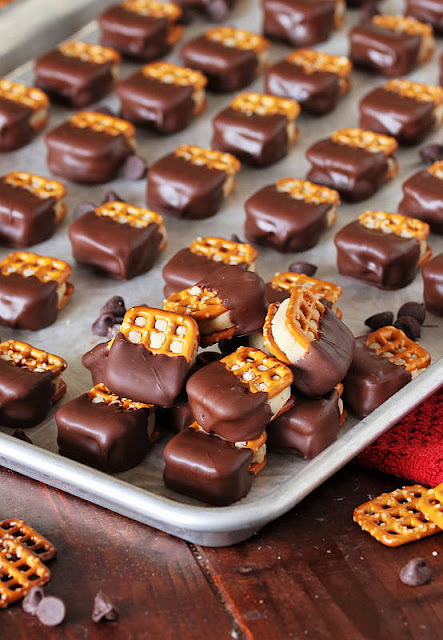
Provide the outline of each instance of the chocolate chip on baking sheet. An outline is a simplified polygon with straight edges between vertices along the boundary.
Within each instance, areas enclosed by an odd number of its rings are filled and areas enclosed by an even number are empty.
[[[66,613],[66,608],[64,603],[60,598],[53,596],[43,597],[43,598],[38,605],[35,614],[41,623],[50,627],[59,625],[64,621]]]
[[[105,204],[105,203],[117,201],[118,202],[125,202],[125,200],[118,195],[114,190],[108,190],[105,194],[102,200],[101,204]]]
[[[95,210],[95,206],[93,203],[86,201],[82,202],[81,202],[75,207],[73,215],[73,219],[76,220],[87,213],[88,213]]]
[[[99,590],[96,595],[94,599],[94,604],[92,614],[92,618],[93,622],[98,623],[104,620],[110,621],[114,621],[118,619],[118,613],[113,604],[108,597],[103,591]]]
[[[429,164],[433,164],[434,162],[443,160],[443,144],[428,144],[421,148],[419,153],[421,158],[424,163]]]
[[[22,602],[22,607],[25,612],[35,615],[38,607],[41,601],[45,596],[43,587],[36,586],[31,588],[25,597]]]
[[[113,110],[111,110],[108,106],[104,105],[98,107],[93,110],[97,113],[100,113],[105,115],[114,116],[116,115]]]
[[[28,443],[33,444],[32,441],[25,432],[25,431],[21,429],[17,429],[13,431],[11,435],[16,438]]]
[[[406,336],[412,340],[416,340],[420,337],[421,333],[421,328],[419,323],[415,317],[409,316],[401,316],[394,324],[395,327],[403,331],[406,335]]]
[[[394,320],[394,316],[393,312],[389,311],[384,311],[373,315],[369,317],[365,320],[365,324],[372,330],[376,330],[380,328],[385,326],[392,325]]]
[[[417,557],[411,560],[405,565],[402,568],[399,575],[401,582],[409,586],[421,586],[430,582],[432,578],[432,570],[424,558]]]
[[[289,271],[296,273],[301,273],[309,277],[313,277],[317,271],[318,266],[311,263],[299,261],[294,261],[289,266]]]
[[[140,157],[134,154],[128,157],[125,161],[122,168],[123,175],[130,180],[139,180],[145,177],[147,172],[147,166],[145,161]]]
[[[99,313],[109,313],[113,315],[117,318],[123,318],[126,312],[126,309],[123,297],[119,296],[112,296],[101,308]]]
[[[403,304],[400,308],[398,312],[397,317],[399,319],[404,316],[407,316],[415,318],[421,326],[423,324],[426,316],[425,304],[411,301]]]
[[[91,328],[94,335],[105,337],[107,336],[110,329],[114,326],[115,322],[115,318],[113,314],[107,313],[101,313],[99,317],[96,319]]]

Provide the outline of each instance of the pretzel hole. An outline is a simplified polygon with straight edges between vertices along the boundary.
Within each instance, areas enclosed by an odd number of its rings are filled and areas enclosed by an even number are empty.
[[[12,578],[13,577],[9,574],[6,574],[2,576],[0,580],[2,582],[7,582],[11,580]]]

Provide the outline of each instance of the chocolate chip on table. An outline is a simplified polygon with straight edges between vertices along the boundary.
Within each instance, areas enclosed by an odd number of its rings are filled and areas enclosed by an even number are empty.
[[[92,614],[92,618],[93,622],[98,623],[104,620],[113,621],[118,619],[118,613],[114,606],[107,596],[104,592],[100,590],[97,593],[94,599],[94,604]]]
[[[289,265],[289,271],[296,273],[300,273],[305,275],[309,277],[313,277],[317,271],[318,267],[314,264],[300,261],[295,261]]]
[[[362,6],[360,12],[359,18],[361,22],[366,22],[371,20],[375,15],[380,15],[379,4],[380,0],[367,0]]]
[[[409,316],[415,318],[421,326],[423,324],[426,316],[425,304],[413,301],[404,303],[400,308],[398,312],[397,317],[399,319],[404,316]]]
[[[104,304],[100,310],[100,313],[107,313],[111,314],[117,318],[123,318],[126,312],[126,308],[125,306],[124,299],[120,296],[113,296]]]
[[[36,587],[32,587],[25,597],[22,602],[22,607],[25,612],[35,615],[38,607],[42,599],[45,597],[43,588],[39,586],[34,586]]]
[[[384,311],[373,315],[369,317],[365,320],[365,324],[373,331],[378,329],[382,327],[392,325],[394,320],[394,316],[393,312],[389,311]]]
[[[421,148],[419,153],[421,158],[423,162],[427,164],[431,164],[437,161],[443,160],[443,144],[428,144]]]
[[[95,110],[96,113],[100,113],[105,115],[114,116],[115,116],[115,114],[108,106],[104,105],[97,107]]]
[[[121,202],[125,202],[116,192],[112,190],[108,190],[105,194],[102,200],[101,204],[104,204],[108,202],[112,202],[116,201]]]
[[[59,625],[64,621],[66,613],[66,608],[64,603],[60,598],[53,596],[43,597],[43,598],[38,605],[35,614],[41,623],[50,627]]]
[[[403,331],[406,335],[406,336],[412,340],[416,340],[420,338],[421,332],[421,328],[419,323],[415,317],[409,316],[401,316],[394,324],[395,327]]]
[[[235,233],[231,235],[231,241],[234,242],[240,243],[244,243],[244,241]]]
[[[420,586],[429,583],[432,578],[432,570],[424,558],[417,557],[411,560],[405,565],[402,568],[399,575],[401,582],[409,586]]]
[[[73,215],[73,219],[76,220],[87,213],[88,213],[96,208],[94,204],[90,202],[86,201],[82,202],[81,202],[75,207]]]
[[[99,336],[103,337],[107,337],[110,329],[114,326],[115,322],[115,318],[113,314],[107,313],[101,313],[99,317],[95,321],[92,326],[92,333]]]
[[[147,166],[145,161],[140,157],[134,154],[126,159],[123,165],[122,170],[123,174],[127,179],[132,180],[139,180],[145,177],[147,172]]]
[[[11,435],[16,438],[29,443],[33,445],[32,441],[25,432],[24,430],[20,429],[15,429]]]

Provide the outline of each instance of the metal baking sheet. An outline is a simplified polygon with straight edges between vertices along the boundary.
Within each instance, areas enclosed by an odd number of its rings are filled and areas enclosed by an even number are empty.
[[[213,546],[225,546],[247,538],[267,523],[286,512],[443,383],[443,346],[443,319],[428,315],[420,342],[431,352],[435,364],[363,421],[347,420],[337,441],[312,461],[307,462],[290,455],[269,454],[267,467],[258,475],[248,496],[232,506],[219,508],[209,507],[166,489],[162,481],[162,449],[169,436],[156,443],[141,465],[125,473],[110,476],[62,457],[57,453],[56,428],[52,413],[41,425],[27,430],[35,446],[10,437],[11,429],[0,428],[0,464],[155,527],[196,543]],[[340,127],[357,125],[357,102],[370,89],[383,83],[382,79],[354,71],[352,91],[332,114],[319,119],[303,115],[299,118],[300,138],[286,159],[265,170],[243,168],[238,178],[238,188],[215,217],[195,222],[166,218],[168,248],[154,269],[130,282],[122,283],[110,280],[74,265],[72,280],[76,288],[75,294],[52,327],[35,333],[0,330],[2,337],[15,337],[63,356],[70,363],[64,377],[69,388],[64,402],[86,391],[91,385],[89,373],[81,367],[81,355],[97,343],[89,330],[101,305],[112,295],[122,294],[128,306],[145,303],[155,306],[162,305],[162,265],[178,250],[200,235],[243,235],[244,201],[260,187],[285,176],[304,177],[308,166],[303,153],[309,145]],[[367,209],[395,211],[401,196],[401,185],[406,177],[422,168],[416,148],[399,150],[400,175],[370,199],[361,204],[344,204],[339,208],[337,224],[323,236],[318,246],[304,253],[283,255],[269,249],[260,249],[257,271],[266,279],[286,268],[295,258],[319,264],[318,276],[341,285],[344,291],[340,304],[346,322],[357,336],[365,332],[363,319],[377,311],[392,309],[396,311],[403,302],[422,299],[422,283],[420,275],[407,288],[394,292],[384,292],[340,275],[336,271],[333,237],[337,230]],[[105,186],[82,186],[69,184],[68,217],[50,240],[35,246],[34,251],[73,261],[67,231],[75,204],[82,200],[99,202],[107,189],[112,187],[125,199],[139,205],[145,203],[145,183],[119,179]],[[211,96],[206,112],[185,131],[167,138],[138,130],[138,150],[151,164],[183,142],[210,146],[211,118],[230,100],[230,96]],[[47,175],[43,138],[41,134],[32,144],[21,150],[0,156],[0,174],[17,168]],[[260,31],[261,17],[254,0],[243,0],[232,13],[227,23],[253,31]],[[346,33],[357,17],[357,12],[348,12],[346,26],[318,48],[330,53],[347,53]],[[437,78],[436,56],[410,77],[417,80],[435,84]],[[69,115],[69,110],[53,107],[48,128],[52,128]],[[12,77],[32,84],[31,63],[13,73]],[[96,42],[96,25],[90,23],[77,37]],[[184,40],[191,38],[207,27],[201,20],[186,29]],[[289,51],[287,47],[272,45],[271,60],[276,61]],[[443,237],[431,236],[430,242],[435,253],[443,251]],[[125,77],[138,66],[124,63],[120,75]],[[403,3],[394,1],[383,4],[386,11],[398,8]],[[116,108],[117,98],[113,95],[100,102]],[[262,91],[263,81],[260,77],[250,87]],[[428,141],[439,141],[439,132],[435,132]],[[176,51],[168,59],[179,61]],[[8,252],[1,249],[0,258]]]

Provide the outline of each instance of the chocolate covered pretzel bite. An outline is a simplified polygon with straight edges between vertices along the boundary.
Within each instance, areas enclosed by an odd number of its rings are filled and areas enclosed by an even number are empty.
[[[49,102],[48,97],[40,89],[31,87],[6,79],[0,79],[0,152],[15,150],[29,143],[34,136],[47,123]]]
[[[421,220],[429,224],[430,230],[435,233],[443,234],[443,161],[439,161],[434,163],[428,168],[413,175],[404,182],[402,187],[404,196],[398,207],[399,213]]]
[[[424,302],[427,311],[439,316],[443,316],[443,253],[440,253],[423,265],[422,270],[424,289]]]
[[[414,18],[423,22],[431,24],[437,34],[443,34],[443,6],[439,0],[406,0],[405,15]]]

